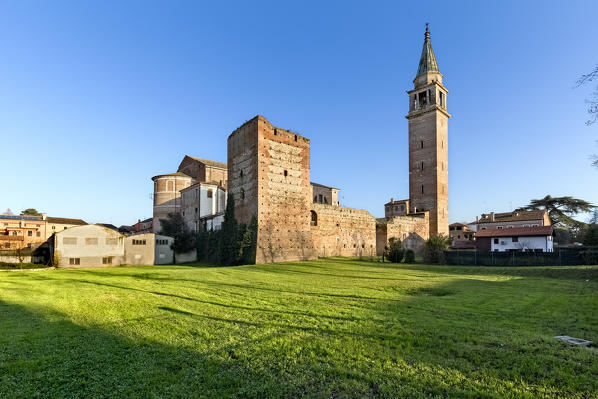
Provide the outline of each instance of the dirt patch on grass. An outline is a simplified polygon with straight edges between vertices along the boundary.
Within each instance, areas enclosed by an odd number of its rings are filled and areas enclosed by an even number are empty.
[[[456,291],[440,287],[423,287],[415,289],[409,290],[408,289],[407,294],[413,296],[437,296],[439,297],[453,295],[457,293]]]

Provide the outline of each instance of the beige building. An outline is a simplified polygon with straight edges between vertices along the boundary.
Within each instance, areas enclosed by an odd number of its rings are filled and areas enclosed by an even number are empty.
[[[47,217],[46,238],[47,239],[53,234],[67,229],[73,227],[87,225],[87,223],[81,219],[77,219],[57,217]]]
[[[120,265],[125,263],[124,257],[125,253],[124,248],[124,236],[114,230],[98,225],[87,225],[70,228],[62,231],[55,234],[53,240],[53,248],[54,258],[57,262],[59,267],[82,267],[115,266]]]
[[[125,248],[125,264],[130,265],[172,264],[174,259],[171,246],[174,241],[173,238],[152,233],[144,233],[125,237],[124,242]]]
[[[532,210],[530,211],[516,211],[501,213],[496,213],[492,212],[488,214],[482,214],[480,219],[476,217],[476,221],[469,224],[468,226],[473,232],[488,229],[502,229],[524,227],[529,227],[550,226],[551,222],[547,210]]]
[[[149,233],[130,236],[123,236],[118,231],[96,224],[73,227],[56,233],[51,241],[51,246],[54,259],[58,262],[57,267],[103,267],[123,265],[148,265],[173,263],[173,252],[170,247],[173,242],[172,238]]]
[[[9,250],[24,248],[36,248],[46,240],[46,215],[37,216],[19,215],[5,215],[0,215],[0,249]]]
[[[71,227],[82,225],[88,224],[80,219],[75,219],[52,217],[48,217],[44,214],[35,216],[31,215],[5,215],[0,215],[0,249],[35,248],[45,242],[53,233],[61,231]]]
[[[313,202],[315,203],[335,205],[340,207],[340,203],[338,199],[338,195],[339,189],[337,188],[327,186],[312,182],[311,182]]]

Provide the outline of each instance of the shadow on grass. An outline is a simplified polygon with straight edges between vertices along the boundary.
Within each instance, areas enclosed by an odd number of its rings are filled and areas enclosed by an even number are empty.
[[[271,372],[260,373],[252,368],[250,363],[229,358],[225,360],[183,348],[141,338],[135,339],[122,337],[103,329],[82,327],[73,323],[62,315],[44,310],[42,314],[17,305],[0,302],[0,329],[2,333],[0,339],[0,398],[33,397],[59,398],[68,397],[187,397],[196,396],[220,398],[225,397],[282,397],[290,395],[290,386]],[[163,306],[162,310],[188,315],[188,312]]]

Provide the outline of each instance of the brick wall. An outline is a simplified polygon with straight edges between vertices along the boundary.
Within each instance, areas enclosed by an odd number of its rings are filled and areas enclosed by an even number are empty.
[[[332,256],[374,256],[376,252],[376,220],[370,213],[365,210],[336,206],[313,203],[311,211],[316,213],[317,223],[312,223],[311,230],[315,249],[319,257]]]
[[[413,250],[419,253],[424,242],[430,237],[429,226],[429,212],[423,212],[415,215],[405,216],[396,216],[388,220],[379,221],[376,226],[376,236],[377,254],[382,255],[385,246],[390,238],[395,237],[401,240],[404,248]]]
[[[272,126],[263,116],[257,116],[229,135],[228,147],[229,187],[235,201],[235,216],[240,223],[249,223],[253,214],[258,216],[258,232],[256,258],[256,263],[314,259],[315,255],[310,228],[310,206],[311,201],[310,174],[310,144],[309,140],[290,131]]]

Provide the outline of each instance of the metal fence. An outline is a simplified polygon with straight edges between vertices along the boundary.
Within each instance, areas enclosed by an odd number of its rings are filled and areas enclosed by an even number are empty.
[[[491,252],[469,251],[445,251],[446,264],[451,265],[468,265],[491,266],[557,266],[580,265],[584,264],[580,249],[561,249],[554,252]]]

